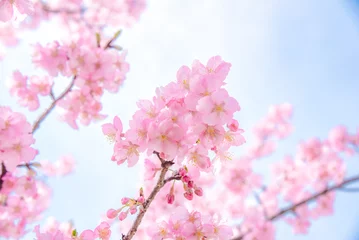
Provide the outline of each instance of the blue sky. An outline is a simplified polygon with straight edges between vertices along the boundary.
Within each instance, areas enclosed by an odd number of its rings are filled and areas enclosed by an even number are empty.
[[[287,102],[294,104],[294,117],[295,133],[281,147],[275,157],[294,152],[298,141],[314,136],[326,137],[329,130],[339,124],[345,124],[352,132],[358,128],[359,77],[359,16],[354,13],[358,11],[350,1],[330,0],[271,0],[231,1],[197,0],[156,1],[151,0],[138,25],[124,31],[118,43],[129,50],[128,59],[131,66],[126,82],[118,94],[104,96],[104,111],[111,116],[119,115],[126,125],[136,108],[135,101],[151,97],[156,87],[175,79],[177,69],[183,65],[190,65],[195,58],[205,62],[212,56],[219,55],[233,64],[227,80],[230,93],[237,98],[242,108],[238,117],[248,137],[254,123],[265,114],[269,105]],[[37,146],[40,151],[40,158],[55,160],[63,154],[73,154],[77,162],[76,174],[49,182],[54,188],[52,206],[46,214],[62,221],[72,218],[79,229],[95,227],[101,214],[110,207],[118,205],[121,197],[134,195],[139,167],[129,169],[125,166],[117,166],[110,160],[112,149],[101,133],[100,123],[75,131],[66,125],[57,121],[57,117],[54,113],[47,119],[36,134]],[[308,236],[294,236],[291,229],[284,224],[279,224],[277,240],[300,239],[355,240],[355,230],[359,224],[359,194],[339,193],[335,205],[335,215],[314,223]],[[16,107],[16,100],[10,97],[3,83],[15,67],[30,75],[34,71],[30,63],[28,42],[34,42],[40,35],[44,43],[53,37],[47,29],[35,35],[27,35],[23,46],[10,52],[6,60],[0,64],[0,105],[9,105],[28,114],[26,110]],[[349,159],[350,173],[354,174],[359,171],[358,159]],[[265,172],[268,164],[264,163],[257,168]],[[29,119],[33,120],[39,113],[29,114]]]

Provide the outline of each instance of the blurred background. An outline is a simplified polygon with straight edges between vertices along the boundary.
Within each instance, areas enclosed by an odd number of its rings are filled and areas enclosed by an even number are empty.
[[[120,92],[114,95],[107,94],[104,99],[104,112],[110,116],[106,121],[112,121],[113,116],[119,115],[126,127],[136,108],[136,100],[153,97],[155,88],[176,79],[177,69],[183,65],[190,65],[195,58],[205,63],[211,56],[220,55],[233,65],[226,81],[231,94],[237,98],[242,108],[238,118],[249,140],[251,127],[266,113],[269,105],[290,102],[294,107],[293,123],[295,130],[289,139],[281,144],[274,160],[280,160],[284,154],[294,153],[298,142],[314,136],[326,138],[329,130],[340,124],[346,125],[351,132],[357,131],[359,123],[359,1],[349,0],[216,0],[176,0],[170,1],[150,0],[141,20],[130,29],[125,29],[119,41],[120,45],[127,49],[130,72]],[[138,188],[139,166],[129,169],[125,165],[119,166],[110,161],[112,147],[103,136],[100,127],[103,122],[84,127],[77,131],[58,121],[56,114],[52,114],[42,125],[36,136],[36,146],[40,151],[38,158],[54,161],[64,154],[72,154],[77,162],[75,173],[68,177],[48,180],[54,190],[52,204],[46,216],[54,216],[60,221],[74,220],[77,229],[94,228],[107,209],[119,205],[121,197],[134,195]],[[338,192],[335,204],[335,215],[314,222],[308,235],[298,236],[293,234],[292,228],[283,223],[278,223],[277,240],[296,239],[359,240],[359,193],[346,193]],[[16,99],[10,97],[4,82],[16,68],[29,75],[35,73],[29,54],[31,50],[30,43],[35,43],[41,35],[41,42],[51,41],[56,35],[53,29],[45,26],[42,31],[29,34],[18,48],[9,51],[4,61],[0,63],[0,104],[9,106],[26,114],[31,122],[42,112],[30,113],[16,105]],[[359,159],[348,159],[348,175],[359,172]],[[261,161],[260,171],[268,170],[265,161]]]

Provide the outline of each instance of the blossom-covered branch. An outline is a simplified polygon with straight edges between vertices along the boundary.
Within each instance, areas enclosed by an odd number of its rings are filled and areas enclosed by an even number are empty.
[[[297,208],[316,200],[320,197],[332,191],[339,190],[345,186],[359,181],[359,175],[357,175],[352,177],[345,179],[342,183],[326,188],[323,190],[301,201],[279,211],[279,212],[268,218],[268,221],[272,221],[276,220],[286,214],[292,212],[294,212]],[[231,240],[242,240],[246,235],[246,233],[242,235],[234,238]]]

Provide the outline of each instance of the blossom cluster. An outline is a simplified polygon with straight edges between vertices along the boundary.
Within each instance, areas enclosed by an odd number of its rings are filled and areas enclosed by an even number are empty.
[[[146,0],[140,0],[135,1],[129,0],[106,1],[100,0],[56,0],[52,1],[30,0],[0,0],[0,42],[6,47],[16,45],[18,42],[17,35],[27,30],[33,30],[40,27],[41,23],[50,21],[58,23],[65,39],[70,35],[84,35],[84,29],[96,32],[103,32],[104,27],[131,27],[139,18],[146,6]],[[0,44],[0,60],[5,54],[5,50]]]
[[[111,234],[110,225],[106,222],[102,222],[93,230],[88,229],[81,232],[81,234],[78,234],[78,232],[70,226],[64,229],[60,229],[60,225],[55,223],[52,227],[53,228],[47,228],[44,232],[40,232],[40,227],[38,224],[34,229],[34,231],[38,240],[46,240],[50,239],[63,240],[96,240],[94,239],[109,240],[111,236]]]
[[[32,135],[32,129],[31,125],[27,121],[24,115],[20,113],[14,112],[8,107],[0,106],[0,163],[3,164],[7,171],[12,172],[16,169],[16,166],[22,163],[27,163],[34,159],[38,152],[31,146],[36,142]]]
[[[73,169],[73,159],[68,156],[64,156],[57,162],[54,165],[44,161],[41,163],[34,162],[17,165],[16,169],[11,172],[2,164],[2,168],[0,182],[0,237],[9,238],[19,238],[28,233],[27,226],[39,220],[42,213],[49,207],[51,194],[52,192],[49,186],[40,178],[38,176],[41,172],[48,176],[62,176],[70,173]]]
[[[41,161],[40,162],[41,169],[42,173],[48,176],[65,176],[73,172],[74,171],[75,163],[74,159],[70,156],[62,156],[60,159],[55,162],[50,162],[45,160]]]
[[[148,236],[153,240],[168,239],[190,240],[205,239],[219,240],[226,239],[230,239],[233,235],[232,229],[219,219],[215,217],[208,215],[204,215],[197,211],[193,211],[189,212],[185,207],[181,206],[176,208],[175,208],[167,220],[160,221],[159,223],[150,227],[147,231]]]
[[[6,22],[11,20],[19,14],[29,15],[28,18],[35,18],[39,22],[38,15],[46,15],[43,13],[52,14],[61,14],[63,18],[68,17],[72,17],[74,21],[82,19],[99,26],[110,25],[116,25],[120,22],[125,25],[130,25],[138,20],[146,5],[144,0],[138,1],[124,0],[118,1],[80,0],[52,1],[44,2],[37,0],[33,1],[29,0],[2,0],[0,3],[0,22]]]
[[[49,198],[52,190],[42,181],[35,178],[34,170],[29,167],[27,167],[25,176],[22,172],[21,174],[21,169],[17,169],[14,173],[7,172],[2,178],[2,182],[0,192],[0,237],[13,239],[14,238],[18,239],[27,233],[27,226],[39,220],[39,216],[49,207]]]
[[[37,44],[34,52],[33,61],[36,66],[45,70],[49,75],[39,76],[36,75],[29,77],[22,75],[19,71],[15,71],[10,83],[10,89],[11,93],[19,98],[19,103],[32,111],[36,110],[40,107],[38,95],[50,96],[62,110],[62,119],[76,129],[78,128],[77,121],[78,119],[82,124],[87,125],[94,120],[102,119],[106,116],[101,113],[102,108],[101,99],[105,90],[114,93],[118,91],[126,76],[126,74],[129,70],[129,65],[125,60],[126,52],[119,53],[116,49],[109,49],[110,45],[105,49],[97,46],[94,34],[91,39],[79,39],[68,44],[61,44],[55,41],[44,46]],[[58,97],[55,97],[52,89],[55,81],[54,78],[60,75],[71,78],[72,81],[67,89]],[[56,82],[61,82],[57,78]]]
[[[113,123],[103,124],[103,133],[115,142],[112,160],[120,164],[127,162],[129,167],[134,166],[138,161],[141,153],[145,153],[149,156],[156,151],[163,159],[172,160],[178,164],[185,163],[195,166],[202,171],[210,171],[213,167],[213,163],[208,156],[211,151],[219,160],[227,160],[227,152],[231,146],[238,146],[244,143],[244,137],[240,134],[244,131],[238,128],[238,122],[233,118],[233,114],[241,109],[239,104],[227,91],[224,87],[224,81],[229,71],[231,64],[223,61],[220,56],[210,58],[206,66],[198,61],[193,62],[192,69],[186,66],[181,67],[177,74],[177,81],[157,89],[153,101],[147,100],[142,100],[137,103],[139,110],[135,112],[129,124],[130,128],[124,133],[120,119],[115,117]]]
[[[139,228],[140,233],[133,239],[188,239],[190,235],[177,236],[170,219],[169,212],[173,212],[177,207],[185,207],[212,216],[219,214],[226,219],[230,219],[232,224],[224,224],[232,227],[233,233],[232,239],[257,239],[262,240],[275,239],[276,233],[276,220],[282,220],[292,226],[296,234],[304,234],[308,232],[313,220],[333,214],[333,206],[335,198],[334,190],[343,184],[346,176],[344,157],[353,154],[354,149],[358,149],[359,132],[351,134],[342,126],[334,127],[329,133],[327,139],[314,141],[310,139],[299,144],[297,152],[292,156],[287,156],[281,161],[276,161],[271,169],[272,176],[266,178],[255,167],[257,160],[269,161],[263,157],[268,157],[275,149],[268,151],[257,146],[268,144],[278,138],[284,139],[292,128],[290,124],[290,118],[292,114],[292,107],[288,104],[281,104],[276,106],[271,106],[266,121],[261,120],[253,129],[254,139],[253,144],[247,146],[247,151],[240,156],[226,162],[218,173],[203,172],[199,175],[189,165],[189,173],[204,190],[204,198],[195,198],[191,201],[186,201],[181,191],[177,188],[172,191],[173,184],[168,184],[163,187],[152,204]],[[157,163],[155,157],[145,160],[144,176],[145,192],[150,191],[154,185],[154,175],[161,166]],[[165,204],[169,191],[176,200],[173,204]],[[157,227],[153,231],[153,222],[157,222]],[[221,239],[231,239],[229,236]],[[164,223],[161,218],[167,219]],[[180,229],[184,228],[182,222]],[[185,228],[184,232],[191,228]]]

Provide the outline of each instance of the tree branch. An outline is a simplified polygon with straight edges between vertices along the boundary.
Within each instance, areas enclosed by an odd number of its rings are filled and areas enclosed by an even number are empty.
[[[166,184],[168,182],[175,180],[181,180],[181,176],[178,174],[175,175],[170,177],[164,180],[164,184]]]
[[[44,120],[55,107],[57,103],[67,95],[71,90],[77,77],[76,75],[75,75],[72,80],[68,87],[64,90],[60,96],[54,100],[51,104],[35,122],[32,129],[32,134],[38,129],[42,121],[44,121]]]
[[[315,200],[319,197],[324,195],[332,191],[338,190],[347,185],[353,183],[357,181],[359,181],[359,175],[357,175],[352,177],[348,178],[341,183],[333,186],[332,187],[328,187],[322,191],[319,192],[299,202],[281,210],[277,213],[271,217],[270,216],[269,221],[273,221],[284,215],[289,212],[295,211],[295,209],[303,205],[311,202]],[[249,232],[232,239],[233,240],[242,240],[246,234],[250,233]]]
[[[4,182],[2,178],[4,177],[7,172],[6,168],[5,167],[4,163],[1,163],[1,167],[0,182],[0,191],[1,191],[3,183]]]
[[[137,216],[132,226],[127,235],[123,236],[122,240],[131,240],[136,233],[138,228],[141,223],[144,216],[150,206],[150,205],[155,198],[155,197],[160,190],[168,181],[165,181],[165,176],[168,171],[170,166],[174,164],[172,161],[163,161],[161,165],[162,169],[156,185],[147,199],[143,204],[143,208]],[[171,178],[166,179],[167,180]]]

